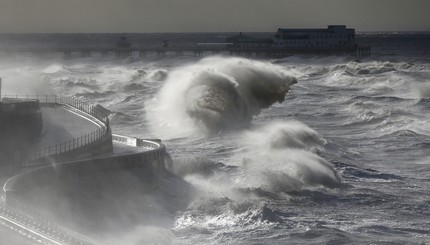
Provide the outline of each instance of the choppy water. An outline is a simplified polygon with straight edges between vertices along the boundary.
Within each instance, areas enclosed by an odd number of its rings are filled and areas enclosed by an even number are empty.
[[[286,244],[342,243],[349,244],[417,244],[430,242],[430,60],[427,54],[428,46],[412,49],[400,49],[408,44],[397,40],[397,45],[379,45],[385,40],[380,37],[367,42],[378,44],[375,57],[358,60],[344,57],[291,57],[280,60],[261,61],[227,57],[209,57],[202,60],[191,57],[180,57],[160,59],[116,59],[86,58],[64,61],[60,59],[42,60],[30,58],[1,59],[0,74],[4,82],[3,93],[53,93],[73,95],[92,103],[98,103],[112,111],[111,120],[115,132],[145,138],[162,138],[173,158],[173,171],[196,187],[187,209],[176,212],[167,224],[150,226],[143,224],[119,235],[105,238],[113,243],[130,244],[163,243],[196,244]],[[160,219],[167,215],[160,211]],[[279,99],[287,92],[285,100]]]

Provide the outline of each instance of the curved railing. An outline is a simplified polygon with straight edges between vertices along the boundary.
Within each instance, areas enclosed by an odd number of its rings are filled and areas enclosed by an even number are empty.
[[[94,170],[94,166],[102,172],[101,170],[105,170],[115,168],[122,165],[130,167],[133,165],[140,166],[141,164],[150,163],[154,160],[158,160],[164,163],[160,166],[165,168],[164,161],[167,154],[165,145],[157,140],[148,140],[115,134],[111,136],[113,141],[125,144],[126,140],[134,140],[137,142],[136,147],[144,147],[148,149],[147,151],[143,151],[125,154],[123,155],[101,156],[92,158],[59,163],[55,164],[55,168],[72,168],[87,167]],[[3,191],[8,192],[15,191],[14,186],[17,184],[15,183],[28,178],[26,176],[37,174],[41,174],[42,177],[44,171],[49,169],[53,166],[45,166],[47,165],[34,168],[28,171],[22,172],[8,179],[3,186]],[[11,197],[7,197],[8,202],[15,199]],[[93,174],[93,171],[89,171],[88,174]],[[131,161],[135,163],[130,165]],[[17,201],[12,204],[18,203]],[[57,173],[56,171],[51,173]],[[45,179],[44,177],[39,179]]]
[[[52,106],[60,106],[58,105],[68,106],[82,113],[89,115],[100,122],[102,127],[79,137],[78,137],[51,145],[45,145],[35,150],[27,151],[29,150],[20,150],[15,152],[15,161],[24,167],[31,166],[31,163],[41,159],[62,154],[85,147],[96,142],[102,142],[111,137],[111,131],[108,116],[101,110],[94,106],[88,104],[70,96],[42,95],[16,95],[12,96],[2,95],[4,97],[28,100],[38,100],[41,105]]]
[[[108,119],[108,116],[100,110],[93,106],[79,100],[72,96],[68,96],[46,95],[10,95],[4,94],[1,98],[11,98],[27,100],[38,100],[40,104],[51,105],[56,105],[54,104],[63,105],[67,105],[79,110],[92,116],[106,124]]]
[[[60,171],[64,173],[77,174],[81,175],[86,174],[103,173],[107,171],[114,171],[125,168],[137,168],[144,165],[162,175],[166,174],[164,163],[165,158],[167,154],[165,145],[157,140],[147,140],[115,134],[111,136],[113,141],[137,147],[145,147],[149,151],[145,151],[122,155],[94,158],[90,160],[82,160],[71,162],[58,163],[55,168],[68,168],[68,171]],[[52,222],[46,219],[42,218],[40,210],[34,209],[30,206],[26,205],[14,194],[17,190],[15,188],[19,182],[33,178],[38,178],[41,180],[50,180],[55,179],[48,174],[56,174],[58,171],[49,171],[54,167],[50,166],[44,166],[39,168],[35,168],[12,177],[4,184],[3,189],[5,193],[4,200],[5,204],[3,209],[0,204],[0,219],[3,212],[9,213],[8,217],[18,221],[26,219],[25,223],[37,222],[42,227],[36,229],[45,235],[47,230],[53,239],[61,238],[60,242],[67,244],[77,244],[81,245],[94,244],[98,244],[98,242]],[[86,169],[88,171],[80,171],[75,169]],[[95,169],[99,171],[91,171]],[[28,228],[24,225],[23,228]]]

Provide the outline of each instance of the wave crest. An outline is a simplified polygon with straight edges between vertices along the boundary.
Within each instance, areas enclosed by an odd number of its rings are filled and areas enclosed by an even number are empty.
[[[211,57],[202,60],[195,64],[182,67],[169,74],[167,81],[160,92],[158,101],[154,107],[150,118],[155,126],[166,125],[173,126],[171,131],[184,131],[184,125],[192,125],[187,129],[199,128],[211,133],[217,132],[224,129],[239,128],[249,123],[254,115],[259,114],[262,109],[267,108],[277,102],[282,103],[291,85],[296,84],[296,79],[285,74],[281,67],[268,63],[240,58],[233,58]],[[160,133],[165,132],[166,128],[161,127]]]
[[[339,174],[331,163],[316,154],[317,151],[324,151],[327,141],[318,135],[314,130],[299,122],[291,121],[287,122],[273,122],[261,128],[247,133],[243,139],[247,148],[248,153],[241,163],[247,174],[246,177],[238,181],[247,187],[262,188],[271,192],[299,190],[303,188],[314,186],[336,187],[339,186],[341,179]]]

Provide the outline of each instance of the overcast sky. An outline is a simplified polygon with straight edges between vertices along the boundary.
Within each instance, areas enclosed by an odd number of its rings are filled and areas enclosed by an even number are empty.
[[[0,0],[0,32],[174,32],[257,31],[273,31],[280,27],[289,28],[312,27],[324,27],[330,24],[345,24],[360,31],[430,31],[430,0]]]

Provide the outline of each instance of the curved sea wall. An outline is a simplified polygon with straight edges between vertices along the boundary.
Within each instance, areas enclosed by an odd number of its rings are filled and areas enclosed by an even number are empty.
[[[106,229],[110,224],[124,225],[135,222],[139,215],[144,215],[143,220],[147,218],[147,213],[154,213],[153,207],[167,211],[172,211],[185,206],[188,200],[187,193],[189,186],[185,181],[168,171],[165,167],[165,161],[168,157],[165,146],[159,142],[138,140],[139,144],[144,144],[149,150],[132,154],[112,156],[79,161],[62,163],[41,167],[22,173],[11,178],[6,182],[3,189],[6,204],[11,207],[29,207],[45,217],[64,225],[71,226],[76,229]]]
[[[68,139],[62,142],[54,142],[56,144],[41,146],[37,149],[21,149],[14,153],[15,157],[14,161],[22,167],[34,167],[49,163],[54,163],[79,160],[98,156],[112,152],[112,134],[108,116],[96,106],[91,106],[72,97],[50,96],[33,96],[34,99],[40,102],[41,106],[46,107],[62,107],[69,112],[85,118],[98,125],[99,129],[89,132],[84,135],[76,136],[72,139]]]
[[[99,156],[104,154],[111,153],[113,149],[111,129],[109,128],[105,128],[89,133],[87,136],[70,140],[57,145],[52,147],[52,153],[47,151],[48,147],[35,155],[40,157],[26,164],[22,164],[22,167],[34,167],[40,165],[44,165],[52,163],[57,163],[70,161],[72,160],[87,159]],[[76,145],[76,147],[72,149],[71,145]],[[46,156],[41,156],[46,153]],[[83,142],[78,144],[81,140]],[[81,147],[77,145],[82,144]]]
[[[45,166],[33,169],[10,178],[5,184],[3,189],[6,194],[6,202],[9,204],[30,197],[32,191],[36,188],[42,189],[46,187],[53,188],[51,187],[62,188],[69,184],[75,184],[81,181],[79,178],[91,178],[104,173],[127,171],[131,171],[143,168],[149,173],[165,173],[164,159],[166,155],[166,150],[163,144],[155,142],[148,143],[153,144],[154,148],[150,150],[133,154],[104,157],[49,165],[45,162]],[[145,180],[155,185],[157,181],[155,175],[150,175]]]
[[[67,107],[72,112],[95,122],[100,128],[83,136],[53,145],[32,151],[24,151],[20,154],[14,154],[22,172],[8,179],[3,187],[2,198],[8,208],[17,210],[35,217],[42,217],[50,221],[83,233],[116,230],[144,222],[151,225],[160,221],[156,213],[172,214],[179,209],[185,208],[189,200],[191,186],[181,178],[168,171],[165,164],[171,164],[169,156],[164,145],[158,140],[145,140],[112,134],[108,118],[98,108],[84,104],[73,98],[55,97],[45,96],[40,102],[45,106],[60,106]],[[116,155],[112,155],[112,141],[135,147],[137,151],[128,151]]]

